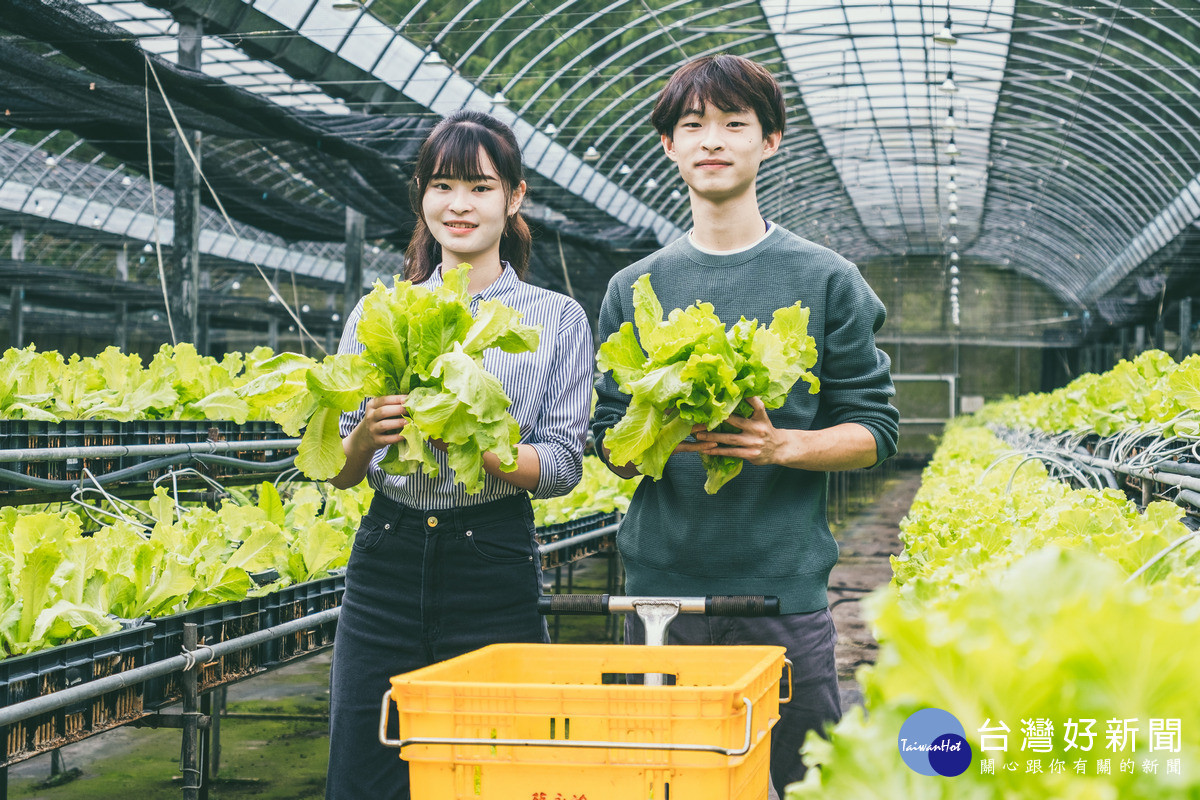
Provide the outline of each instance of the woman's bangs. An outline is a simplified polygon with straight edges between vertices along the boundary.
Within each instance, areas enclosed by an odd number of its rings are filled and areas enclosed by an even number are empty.
[[[486,173],[481,155],[484,151],[483,142],[480,133],[483,129],[473,125],[458,125],[446,129],[444,138],[431,149],[437,154],[437,159],[433,166],[431,178],[473,181],[498,177]]]

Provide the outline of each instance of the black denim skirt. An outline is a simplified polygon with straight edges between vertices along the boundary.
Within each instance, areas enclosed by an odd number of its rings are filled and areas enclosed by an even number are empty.
[[[529,498],[524,494],[476,506],[426,512],[409,508],[377,494],[355,537],[333,651],[331,675],[331,735],[326,800],[404,800],[410,797],[407,765],[396,750],[383,747],[378,740],[380,704],[391,677],[498,642],[548,642],[547,624],[535,607],[542,588],[540,562],[533,534],[533,514]],[[393,711],[390,738],[398,736]]]

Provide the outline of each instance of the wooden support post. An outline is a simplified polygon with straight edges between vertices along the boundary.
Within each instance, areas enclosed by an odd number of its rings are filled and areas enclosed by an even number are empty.
[[[345,221],[345,235],[344,266],[345,272],[343,306],[343,320],[348,319],[363,294],[363,253],[365,234],[365,216],[347,205]]]
[[[126,303],[122,302],[116,304],[115,317],[115,345],[124,353],[128,353],[128,308]]]
[[[174,238],[171,256],[170,291],[175,342],[199,342],[200,315],[199,310],[200,271],[199,258],[200,210],[200,175],[199,168],[201,137],[200,131],[184,131],[187,143],[196,159],[194,163],[182,138],[176,137],[174,155]],[[178,14],[178,63],[180,67],[201,72],[202,27],[199,18],[189,14]]]
[[[1191,336],[1192,318],[1192,298],[1188,297],[1183,299],[1180,304],[1180,349],[1179,360],[1181,361],[1192,353],[1192,340]]]
[[[184,671],[182,676],[183,736],[181,766],[184,800],[200,800],[200,790],[203,780],[200,746],[198,679],[199,665]],[[194,623],[185,623],[183,627],[183,650],[194,651],[198,645],[198,626]]]
[[[25,293],[22,284],[11,287],[10,296],[10,346],[19,349],[24,346],[23,313]]]

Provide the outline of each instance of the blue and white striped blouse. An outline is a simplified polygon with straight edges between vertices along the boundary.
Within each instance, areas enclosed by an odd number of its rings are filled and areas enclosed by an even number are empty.
[[[493,347],[484,352],[484,368],[499,379],[512,402],[509,410],[521,427],[521,442],[536,448],[540,461],[540,479],[533,496],[540,499],[565,494],[577,485],[582,475],[582,455],[589,421],[594,358],[591,328],[580,305],[567,296],[520,281],[512,267],[505,262],[500,278],[471,299],[472,314],[481,300],[497,300],[523,313],[523,323],[541,326],[540,345],[533,353],[510,354]],[[492,475],[484,475],[483,490],[469,496],[460,484],[455,484],[445,453],[433,449],[440,468],[437,479],[420,472],[406,476],[389,476],[378,465],[387,451],[383,448],[374,454],[367,475],[370,487],[392,499],[415,509],[432,510],[478,505],[525,491]],[[338,353],[362,353],[364,349],[356,334],[363,304],[361,299],[348,320],[339,345]],[[366,400],[358,410],[341,414],[340,431],[345,438],[364,417]],[[443,284],[439,268],[421,285],[432,289]]]

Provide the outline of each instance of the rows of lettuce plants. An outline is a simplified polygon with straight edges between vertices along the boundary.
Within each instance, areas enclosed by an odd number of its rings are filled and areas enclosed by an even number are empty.
[[[1200,797],[1200,702],[1194,677],[1200,646],[1194,631],[1200,616],[1200,543],[1183,508],[1171,502],[1153,501],[1143,508],[1117,488],[1075,488],[1050,476],[1041,460],[1022,459],[980,423],[1043,431],[1078,442],[1137,431],[1137,438],[1172,441],[1175,460],[1188,460],[1200,406],[1200,361],[1193,357],[1179,364],[1154,351],[1101,375],[1084,375],[1065,389],[989,407],[977,417],[949,427],[900,531],[904,551],[893,559],[894,580],[864,601],[880,646],[876,664],[859,670],[866,708],[855,707],[825,738],[810,736],[804,759],[812,766],[804,781],[789,787],[788,798],[1169,798]],[[928,736],[930,718],[941,720],[941,734],[962,736],[962,746]]]

